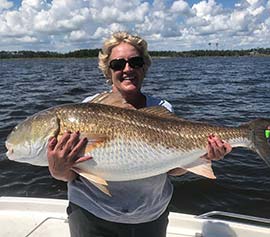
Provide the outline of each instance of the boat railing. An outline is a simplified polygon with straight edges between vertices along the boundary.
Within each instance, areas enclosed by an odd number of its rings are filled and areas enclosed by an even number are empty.
[[[196,216],[196,218],[204,219],[208,219],[210,218],[212,219],[217,217],[228,218],[232,219],[236,219],[253,223],[259,223],[264,225],[267,224],[267,225],[270,224],[270,219],[266,218],[257,217],[248,215],[234,213],[221,211],[213,211],[209,212]]]

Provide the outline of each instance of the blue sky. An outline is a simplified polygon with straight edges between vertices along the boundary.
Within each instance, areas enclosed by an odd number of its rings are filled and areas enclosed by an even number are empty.
[[[16,0],[0,0],[0,50],[48,50],[65,52],[85,48],[100,48],[103,40],[114,31],[125,30],[142,36],[148,41],[150,50],[175,50],[179,51],[197,49],[242,49],[262,47],[270,47],[270,0],[242,0],[236,1],[226,0],[134,0],[130,1],[116,0]]]

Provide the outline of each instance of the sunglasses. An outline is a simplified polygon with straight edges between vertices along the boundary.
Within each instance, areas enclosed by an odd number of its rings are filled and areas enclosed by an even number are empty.
[[[124,58],[118,59],[114,59],[110,61],[109,66],[112,70],[117,71],[123,70],[125,68],[126,64],[126,63],[130,64],[128,65],[134,69],[136,69],[141,68],[144,64],[144,59],[142,57],[138,56],[130,58],[128,60],[122,59]]]

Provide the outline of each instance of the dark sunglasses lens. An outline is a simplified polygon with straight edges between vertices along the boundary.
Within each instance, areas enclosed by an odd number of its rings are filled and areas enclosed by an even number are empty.
[[[129,65],[133,68],[139,68],[143,66],[144,65],[144,61],[142,57],[132,57],[134,58],[130,58],[128,61]]]
[[[109,65],[109,66],[112,70],[119,71],[117,70],[122,70],[124,69],[126,64],[126,60],[124,59],[114,59],[116,60],[112,60]]]
[[[109,66],[112,70],[116,71],[123,70],[125,67],[127,62],[128,62],[129,66],[136,69],[136,68],[140,68],[144,65],[144,61],[142,57],[135,57],[131,58],[127,61],[124,59],[115,59],[110,62]]]

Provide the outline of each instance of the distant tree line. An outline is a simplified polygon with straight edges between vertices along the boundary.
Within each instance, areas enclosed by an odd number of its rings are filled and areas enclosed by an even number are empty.
[[[26,50],[20,51],[0,51],[0,59],[17,58],[53,58],[51,57],[58,58],[67,58],[72,57],[76,58],[89,57],[97,57],[100,50],[101,49],[80,49],[82,50],[78,50],[66,53],[62,53],[49,51],[24,51]]]
[[[183,51],[177,52],[179,51],[151,51],[149,52],[151,56],[156,57],[193,57],[214,56],[270,56],[270,48],[255,48],[257,49],[239,50],[199,50]]]
[[[154,57],[192,57],[215,56],[270,56],[270,48],[255,48],[257,49],[239,50],[202,50],[180,51],[149,51],[150,55]],[[0,51],[0,59],[19,58],[53,58],[51,57],[58,58],[67,58],[71,57],[78,58],[97,57],[100,49],[82,49],[66,53],[62,53],[49,51],[29,51],[25,50],[21,51]]]

